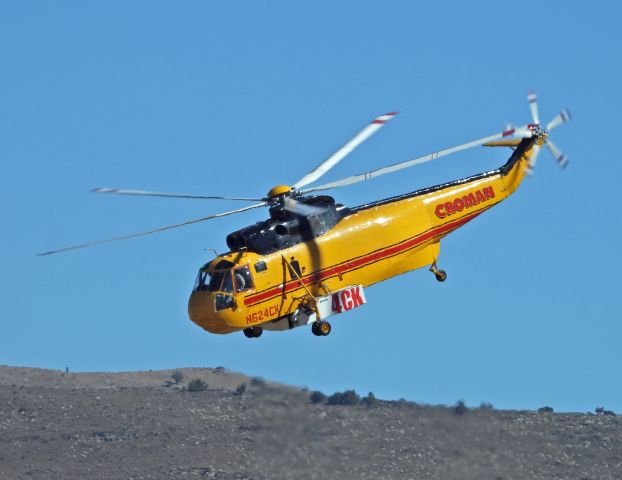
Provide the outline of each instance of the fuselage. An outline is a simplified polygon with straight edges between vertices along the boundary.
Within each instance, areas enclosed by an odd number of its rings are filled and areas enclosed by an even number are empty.
[[[242,250],[221,255],[203,267],[189,301],[189,315],[191,320],[209,332],[223,334],[258,325],[266,326],[289,316],[311,297],[326,295],[351,285],[369,286],[397,275],[435,263],[440,251],[440,240],[512,194],[523,180],[532,148],[537,139],[525,139],[520,142],[508,162],[499,169],[448,183],[349,209],[335,226],[317,238],[266,254]]]

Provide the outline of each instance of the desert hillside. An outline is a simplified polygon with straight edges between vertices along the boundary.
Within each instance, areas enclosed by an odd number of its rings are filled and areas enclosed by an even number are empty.
[[[313,404],[309,391],[212,368],[115,373],[68,373],[49,370],[0,366],[0,479],[157,479],[180,478],[248,479],[531,479],[622,479],[622,420],[616,415],[577,414],[442,407],[370,399],[350,405],[329,404],[317,394]]]

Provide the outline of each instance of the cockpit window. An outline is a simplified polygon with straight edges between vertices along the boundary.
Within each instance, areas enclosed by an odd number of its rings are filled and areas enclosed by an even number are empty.
[[[200,271],[195,282],[194,291],[203,291],[218,292],[233,293],[235,283],[235,290],[239,292],[252,288],[253,284],[249,268],[245,266],[233,270],[229,269],[219,270],[215,270],[211,274],[205,271]]]
[[[206,291],[210,282],[210,275],[208,272],[204,271],[199,271],[195,283],[193,290],[194,291]]]
[[[221,290],[224,292],[231,293],[233,292],[233,284],[231,276],[231,271],[227,269],[224,273],[224,278]]]
[[[221,291],[229,293],[233,293],[233,286],[231,276],[231,270],[217,270],[213,273],[208,289],[210,291]]]
[[[252,279],[251,274],[249,268],[245,266],[234,270],[234,275],[235,287],[238,292],[247,290],[253,287]]]
[[[215,310],[218,311],[224,310],[230,308],[235,308],[235,301],[233,297],[234,296],[218,293],[215,298]]]
[[[209,291],[219,291],[225,274],[225,271],[214,271],[211,278],[208,288]]]

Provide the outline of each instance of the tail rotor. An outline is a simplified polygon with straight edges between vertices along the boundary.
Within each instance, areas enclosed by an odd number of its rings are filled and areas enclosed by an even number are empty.
[[[566,155],[559,150],[552,141],[547,139],[545,144],[548,148],[550,152],[558,163],[559,167],[563,169],[567,166],[568,162]]]
[[[562,169],[568,165],[568,158],[559,148],[548,139],[548,135],[553,129],[570,121],[571,115],[568,109],[564,109],[558,114],[547,124],[545,128],[541,128],[538,109],[537,96],[536,91],[530,91],[527,96],[530,108],[533,123],[527,127],[532,134],[528,136],[534,136],[543,140],[537,142],[533,147],[528,166],[528,173],[532,175],[536,164],[538,155],[542,144],[546,145],[549,151]],[[517,130],[517,133],[524,134],[527,132]]]
[[[557,127],[570,121],[572,117],[568,109],[564,109],[547,124],[546,129],[548,131],[550,131]]]
[[[529,159],[529,162],[527,166],[527,172],[529,175],[533,175],[533,169],[534,171],[536,165],[537,159],[541,146],[538,142],[533,146],[531,155]]]
[[[529,104],[534,125],[539,125],[540,123],[539,117],[537,100],[537,96],[536,92],[532,90],[528,93],[527,97]]]

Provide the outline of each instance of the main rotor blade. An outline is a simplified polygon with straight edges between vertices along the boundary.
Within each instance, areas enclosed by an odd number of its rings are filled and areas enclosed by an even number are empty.
[[[325,184],[321,186],[302,190],[303,193],[334,188],[349,185],[374,178],[389,173],[391,173],[436,159],[445,156],[478,146],[491,141],[506,137],[524,133],[527,137],[532,135],[527,126],[510,129],[497,134],[482,138],[460,145],[443,150],[438,151],[430,154],[365,173],[359,174],[336,181]]]
[[[546,129],[548,131],[550,131],[558,126],[566,123],[570,121],[572,117],[568,109],[564,109],[547,124]]]
[[[123,195],[142,196],[164,197],[171,198],[203,199],[239,200],[240,201],[262,201],[262,198],[231,197],[223,196],[210,196],[187,194],[183,194],[159,192],[155,192],[140,190],[121,189],[100,187],[90,190],[95,193],[103,193]]]
[[[265,206],[265,203],[261,203],[234,210],[216,214],[205,217],[186,221],[175,224],[162,227],[147,231],[120,236],[111,238],[63,248],[37,254],[38,256],[42,256],[72,250],[80,249],[107,243],[120,240],[124,240],[147,235],[171,229],[204,221],[237,213],[256,208]]]
[[[387,122],[393,118],[399,112],[391,112],[377,117],[342,147],[329,157],[317,167],[293,185],[294,189],[298,189],[311,183],[317,180],[338,163],[347,155],[352,152],[355,148],[367,139],[383,126]]]
[[[539,125],[540,123],[538,111],[537,96],[536,92],[532,90],[528,93],[527,97],[529,104],[533,121],[534,124]]]
[[[519,127],[515,127],[513,131],[513,136],[517,137],[526,138],[533,136],[533,131],[528,127],[530,126],[523,126]]]
[[[503,126],[503,130],[506,131],[511,130],[515,128],[513,124],[509,122],[506,121]]]
[[[566,167],[569,161],[567,156],[562,152],[548,139],[545,142],[545,144],[551,153],[562,169]]]
[[[291,198],[285,197],[284,200],[284,204],[283,208],[293,213],[304,216],[308,216],[315,215],[325,210],[325,209],[318,207],[310,205],[305,204],[299,201],[295,200]]]

